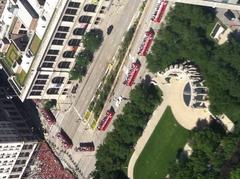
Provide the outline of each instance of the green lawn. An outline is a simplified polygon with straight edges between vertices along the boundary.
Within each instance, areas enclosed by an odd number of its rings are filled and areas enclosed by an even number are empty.
[[[175,161],[178,149],[183,148],[187,141],[189,132],[178,124],[175,119],[169,106],[164,113],[160,121],[156,127],[153,133],[142,152],[137,161],[134,168],[134,179],[164,179],[167,174],[168,167],[170,166],[170,163]]]
[[[6,63],[11,67],[15,61],[19,59],[20,55],[19,56],[18,51],[14,44],[11,44],[6,54]]]
[[[40,38],[35,34],[31,43],[30,48],[30,49],[33,54],[33,55],[37,55],[36,54],[40,46],[41,42]]]
[[[20,86],[23,86],[26,78],[27,74],[24,70],[21,70],[21,72],[16,74],[16,79]]]

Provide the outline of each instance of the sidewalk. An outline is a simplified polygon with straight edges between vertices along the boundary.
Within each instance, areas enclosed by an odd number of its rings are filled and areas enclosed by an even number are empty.
[[[148,140],[153,132],[156,126],[160,120],[164,112],[167,107],[167,103],[164,101],[167,101],[163,99],[163,101],[157,108],[153,113],[152,117],[151,118],[148,122],[146,127],[142,135],[139,139],[135,147],[135,150],[129,162],[128,169],[128,177],[131,179],[133,179],[134,173],[134,167],[136,162],[138,158],[145,146],[148,141]]]

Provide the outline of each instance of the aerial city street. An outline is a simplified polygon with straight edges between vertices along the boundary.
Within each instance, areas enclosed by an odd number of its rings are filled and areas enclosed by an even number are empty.
[[[194,0],[32,0],[6,0],[0,2],[0,133],[0,179],[41,179],[151,179],[174,178],[188,179],[199,178],[227,178],[236,179],[240,178],[240,158],[239,153],[240,117],[240,52],[240,5],[238,0]]]

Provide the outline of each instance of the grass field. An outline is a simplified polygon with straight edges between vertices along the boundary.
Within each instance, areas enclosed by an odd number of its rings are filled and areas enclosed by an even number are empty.
[[[35,34],[31,43],[30,48],[30,49],[33,54],[33,55],[37,55],[36,54],[40,46],[41,42],[40,38]]]
[[[20,86],[23,86],[26,78],[27,74],[24,70],[21,70],[21,72],[16,74],[16,79]]]
[[[161,119],[157,125],[153,133],[147,143],[145,147],[139,157],[135,165],[134,170],[134,179],[164,179],[167,174],[167,171],[170,163],[175,161],[178,149],[183,148],[187,141],[189,132],[185,129],[180,126],[176,121],[169,106],[164,113]]]
[[[21,56],[19,54],[18,56],[18,51],[14,44],[11,44],[6,54],[6,60],[7,64],[11,67],[16,60],[19,60],[17,59]]]

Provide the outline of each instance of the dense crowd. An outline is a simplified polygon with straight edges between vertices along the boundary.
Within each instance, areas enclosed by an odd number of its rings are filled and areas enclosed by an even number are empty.
[[[49,179],[74,179],[74,177],[68,170],[64,169],[62,165],[50,148],[46,143],[42,143],[39,149],[37,156],[37,158],[39,162],[39,168],[38,172],[35,176],[38,178]]]

